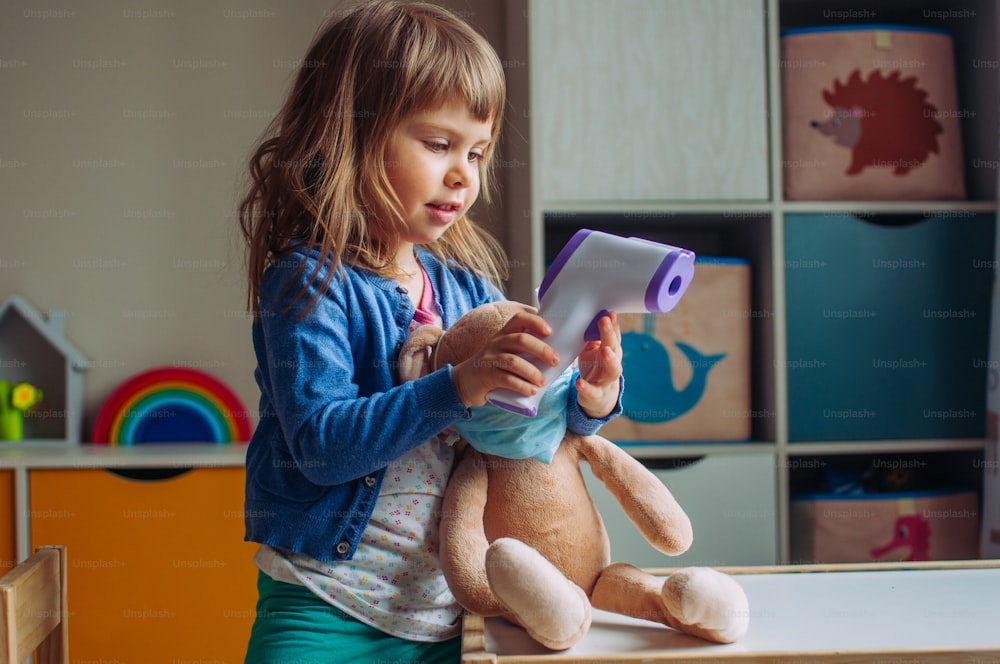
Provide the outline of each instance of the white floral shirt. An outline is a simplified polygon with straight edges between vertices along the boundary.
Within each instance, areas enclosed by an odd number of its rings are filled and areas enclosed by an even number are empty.
[[[279,551],[263,545],[255,557],[256,565],[276,580],[303,585],[342,611],[385,632],[410,640],[435,641],[448,639],[459,634],[461,609],[446,584],[438,559],[438,523],[443,493],[451,467],[454,450],[442,440],[434,438],[388,466],[373,515],[352,560],[326,564],[303,554]]]

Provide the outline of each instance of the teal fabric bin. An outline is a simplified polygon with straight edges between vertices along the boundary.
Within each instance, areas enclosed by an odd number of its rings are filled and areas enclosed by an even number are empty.
[[[995,220],[992,215],[939,216],[912,221],[888,214],[873,223],[850,215],[795,214],[784,217],[789,435],[791,442],[808,441],[982,437],[985,431],[985,403]]]

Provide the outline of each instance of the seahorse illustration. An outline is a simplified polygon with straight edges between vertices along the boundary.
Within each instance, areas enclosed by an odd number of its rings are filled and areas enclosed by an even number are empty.
[[[863,80],[860,70],[856,69],[850,74],[846,84],[834,79],[832,90],[822,90],[823,99],[833,109],[831,117],[823,122],[814,120],[809,124],[824,135],[832,138],[836,144],[852,149],[852,161],[845,174],[857,175],[867,167],[892,168],[894,175],[901,176],[923,165],[930,153],[939,153],[937,137],[944,130],[935,118],[938,114],[937,108],[927,101],[928,93],[917,86],[917,79],[913,77],[901,78],[900,71],[892,71],[887,77],[875,69]]]
[[[622,396],[623,414],[634,421],[642,423],[660,423],[674,419],[693,409],[703,395],[706,388],[708,373],[726,354],[705,355],[692,346],[682,342],[675,342],[676,347],[685,355],[692,365],[693,375],[687,385],[679,391],[675,388],[671,371],[671,362],[667,350],[653,334],[654,316],[644,315],[642,332],[630,331],[622,334],[623,370],[628,386]]]
[[[930,525],[924,517],[915,511],[912,501],[903,500],[900,505],[900,516],[896,519],[893,529],[893,538],[885,545],[873,548],[870,552],[874,560],[878,560],[897,549],[908,548],[909,552],[904,561],[915,561],[930,560]]]

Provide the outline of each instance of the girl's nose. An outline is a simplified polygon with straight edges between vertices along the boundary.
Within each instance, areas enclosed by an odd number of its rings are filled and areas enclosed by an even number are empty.
[[[475,163],[470,163],[466,158],[457,158],[453,163],[446,176],[446,184],[451,187],[456,188],[464,188],[470,185],[472,177],[471,169],[476,167]]]

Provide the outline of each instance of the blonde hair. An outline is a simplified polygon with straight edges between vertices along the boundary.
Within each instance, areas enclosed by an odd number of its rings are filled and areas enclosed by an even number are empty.
[[[297,249],[317,249],[332,262],[317,293],[326,288],[342,264],[365,268],[393,279],[393,263],[403,223],[398,203],[385,171],[384,158],[391,134],[409,113],[438,108],[460,96],[476,121],[492,122],[491,141],[480,163],[481,191],[487,201],[491,192],[490,166],[498,137],[505,100],[503,66],[485,38],[448,10],[429,3],[380,0],[365,3],[330,19],[309,48],[288,97],[249,161],[250,189],[239,205],[240,226],[248,247],[249,305],[258,316],[260,287],[264,271],[274,261]],[[487,232],[464,216],[426,248],[439,258],[476,272],[499,287],[507,275],[503,249]],[[311,285],[316,283],[324,261],[319,261],[308,280]],[[290,308],[306,295],[307,287],[289,303]]]

